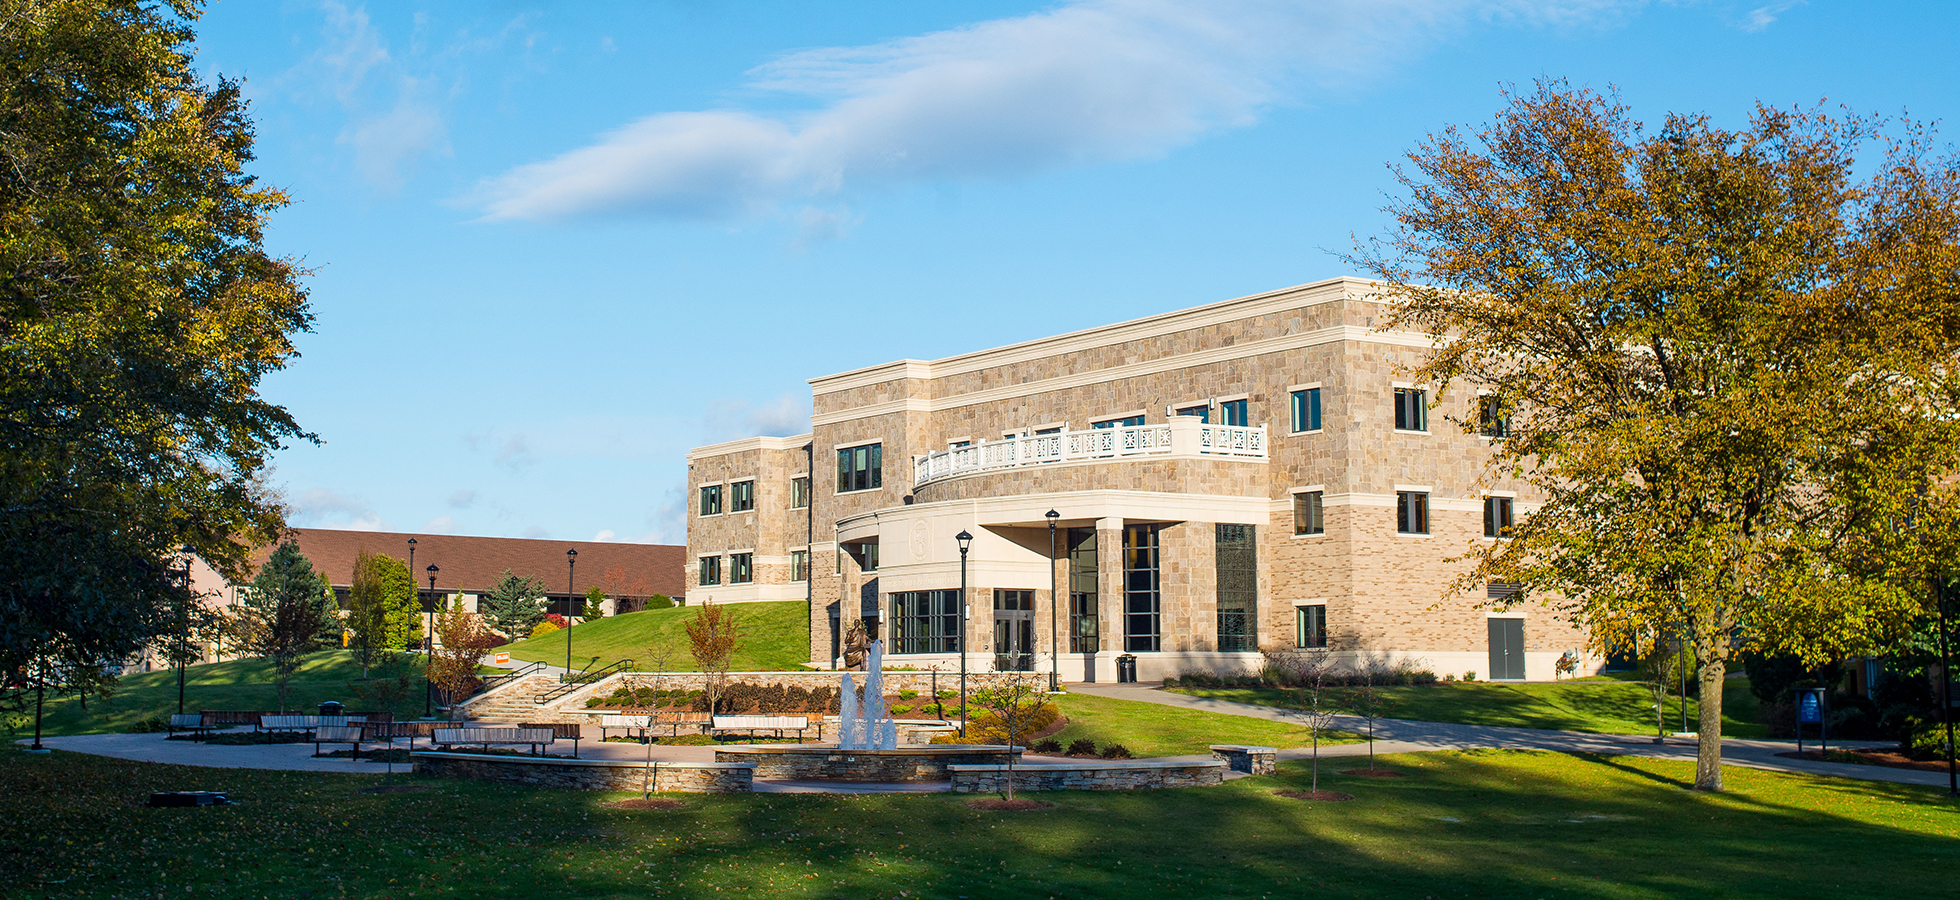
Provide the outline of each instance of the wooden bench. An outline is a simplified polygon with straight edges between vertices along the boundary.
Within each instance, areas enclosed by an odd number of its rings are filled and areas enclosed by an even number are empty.
[[[458,744],[475,744],[487,749],[492,745],[530,745],[534,755],[544,756],[543,748],[555,742],[555,735],[552,728],[513,727],[464,727],[460,728],[436,728],[431,739],[434,744],[446,748]]]
[[[454,727],[445,723],[437,722],[395,722],[386,720],[378,722],[367,722],[362,725],[367,741],[392,741],[399,738],[407,739],[411,748],[416,737],[432,739],[434,731],[439,728]]]
[[[259,730],[270,732],[311,732],[317,725],[318,716],[294,715],[262,715],[256,724]]]
[[[314,730],[313,736],[316,747],[316,756],[320,755],[320,746],[325,743],[343,743],[352,744],[353,750],[352,759],[358,760],[360,747],[365,737],[364,730],[359,724],[335,726],[331,725],[323,725]]]
[[[802,715],[717,715],[712,717],[712,728],[718,737],[723,733],[733,731],[747,731],[752,738],[757,731],[767,730],[775,732],[775,736],[780,739],[787,730],[797,730],[799,740],[803,739],[803,734],[809,727],[809,717]]]
[[[582,726],[578,723],[521,723],[518,727],[522,729],[549,729],[552,733],[555,740],[561,741],[568,740],[573,743],[574,751],[574,758],[579,758],[578,744],[582,737]]]
[[[257,726],[262,716],[275,715],[275,713],[254,711],[215,711],[207,710],[202,712],[207,724],[213,727],[223,726],[246,725]]]
[[[607,736],[607,731],[616,729],[626,731],[629,737],[636,737],[645,740],[646,732],[656,724],[656,717],[651,714],[607,714],[602,717],[600,726],[602,742]]]
[[[199,735],[207,734],[212,730],[212,726],[208,723],[205,715],[201,713],[180,713],[171,715],[169,719],[168,730],[172,736],[179,731],[188,731],[192,733],[194,738]]]

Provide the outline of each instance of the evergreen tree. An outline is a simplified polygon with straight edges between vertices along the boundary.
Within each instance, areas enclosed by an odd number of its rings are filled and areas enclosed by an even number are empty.
[[[268,659],[273,664],[282,713],[286,707],[290,679],[304,661],[305,656],[330,642],[340,626],[333,594],[324,577],[315,572],[309,559],[290,541],[274,550],[245,593],[232,623],[237,647],[246,653]]]
[[[507,568],[492,588],[480,599],[484,617],[496,631],[514,639],[529,635],[532,629],[544,618],[546,610],[546,592],[543,582],[535,576],[517,577]]]
[[[412,581],[405,564],[400,560],[387,555],[371,554],[364,549],[358,552],[351,583],[347,621],[348,646],[355,651],[363,667],[363,680],[377,659],[387,652],[404,649],[420,641],[421,619]]]

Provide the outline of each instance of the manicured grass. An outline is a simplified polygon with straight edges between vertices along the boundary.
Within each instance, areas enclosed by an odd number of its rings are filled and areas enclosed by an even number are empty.
[[[1656,730],[1652,696],[1645,684],[1603,678],[1549,683],[1445,683],[1425,686],[1380,688],[1395,704],[1386,717],[1410,720],[1622,734],[1652,734]],[[1727,681],[1724,697],[1724,735],[1732,737],[1761,737],[1767,732],[1758,719],[1758,704],[1744,678],[1732,678]],[[1264,705],[1293,706],[1292,692],[1266,688],[1177,688],[1177,692],[1209,698]],[[1680,728],[1680,704],[1671,695],[1665,702],[1665,727],[1670,733]],[[1350,711],[1353,692],[1330,688],[1336,706]],[[1689,697],[1687,711],[1689,730],[1696,728],[1697,702]]]
[[[177,677],[175,669],[124,676],[110,698],[90,698],[85,707],[73,696],[49,696],[44,707],[43,732],[52,735],[125,731],[144,720],[177,712]],[[279,706],[277,686],[272,683],[272,666],[262,659],[248,659],[186,667],[184,711],[215,710],[277,711]],[[323,700],[339,700],[351,710],[367,710],[371,705],[355,694],[362,672],[351,651],[337,650],[311,654],[289,685],[288,711],[312,713]],[[412,691],[393,710],[399,719],[421,717],[424,705],[419,675]],[[23,736],[31,736],[32,722],[23,729]],[[27,713],[32,714],[31,698]]]
[[[701,607],[678,607],[618,615],[571,627],[573,669],[583,668],[596,656],[602,666],[620,659],[633,659],[640,670],[653,671],[661,661],[650,648],[665,650],[664,670],[672,671],[696,671],[684,627],[698,615]],[[804,669],[809,656],[808,606],[802,601],[779,602],[730,604],[723,607],[736,615],[742,642],[731,667],[732,671],[791,671]],[[558,632],[533,640],[516,642],[501,648],[517,659],[563,665],[566,657],[566,634]]]
[[[1185,790],[1041,794],[1055,809],[1013,813],[974,811],[955,795],[676,795],[678,810],[618,810],[600,804],[633,794],[594,794],[415,778],[419,793],[361,794],[380,777],[146,765],[63,753],[41,758],[0,751],[0,882],[11,895],[62,898],[183,896],[542,897],[972,897],[1344,897],[1857,898],[1947,896],[1960,855],[1960,814],[1936,790],[1728,769],[1728,794],[1685,791],[1689,763],[1496,751],[1384,756],[1406,779],[1346,779],[1324,765],[1322,786],[1357,796],[1349,803],[1305,803],[1272,794],[1307,786],[1303,764],[1283,763],[1280,774]],[[236,807],[144,809],[149,791],[229,789]]]
[[[1066,746],[1071,741],[1085,738],[1095,741],[1099,748],[1109,743],[1120,743],[1139,757],[1209,754],[1209,745],[1223,743],[1284,747],[1307,746],[1311,741],[1311,734],[1304,726],[1254,718],[1073,693],[1053,698],[1070,722],[1052,737]],[[1351,743],[1359,738],[1336,732],[1322,732],[1320,744]]]

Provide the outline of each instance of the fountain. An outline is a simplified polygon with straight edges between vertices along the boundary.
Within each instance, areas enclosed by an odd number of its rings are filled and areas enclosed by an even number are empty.
[[[890,717],[884,697],[882,667],[883,641],[869,643],[861,700],[851,670],[842,674],[839,732],[836,744],[767,744],[718,747],[716,761],[755,763],[755,779],[874,782],[940,781],[948,779],[948,765],[1005,764],[1010,756],[1018,759],[1021,748],[995,745],[934,744],[899,746],[896,722]]]
[[[849,670],[842,675],[839,750],[893,750],[898,748],[896,722],[888,714],[882,688],[882,641],[874,641],[869,646],[862,704],[858,701],[852,674]]]

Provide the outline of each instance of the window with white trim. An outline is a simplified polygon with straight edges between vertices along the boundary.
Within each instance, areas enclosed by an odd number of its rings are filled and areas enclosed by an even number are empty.
[[[723,511],[723,486],[718,484],[700,487],[699,516],[705,516],[720,515]]]
[[[1096,421],[1091,423],[1093,429],[1106,429],[1122,427],[1142,426],[1145,422],[1145,417],[1139,414],[1131,416]]]
[[[1237,427],[1249,427],[1249,419],[1248,402],[1245,398],[1220,402],[1221,421],[1222,425]]]
[[[1296,606],[1296,646],[1300,648],[1324,649],[1327,645],[1326,616],[1326,605]]]
[[[1509,537],[1514,524],[1513,515],[1513,499],[1509,497],[1487,496],[1484,500],[1484,510],[1485,536],[1492,538]]]
[[[1395,388],[1394,393],[1394,428],[1399,431],[1426,431],[1426,391],[1418,388]]]
[[[1294,535],[1302,535],[1325,534],[1323,502],[1323,491],[1302,491],[1293,494]]]
[[[753,553],[734,553],[729,556],[729,584],[744,584],[753,582]]]
[[[881,444],[874,443],[838,450],[838,493],[875,489],[882,487]]]
[[[804,509],[809,507],[811,503],[811,479],[807,476],[801,476],[792,479],[790,485],[790,509]]]
[[[1292,433],[1301,433],[1321,430],[1321,389],[1316,387],[1291,392],[1292,418]]]
[[[730,500],[729,507],[731,512],[739,512],[752,511],[755,505],[754,496],[754,482],[751,480],[732,483],[730,487]]]
[[[719,585],[721,581],[721,558],[717,556],[704,556],[699,558],[699,566],[697,584],[705,586]]]
[[[1397,518],[1398,532],[1405,534],[1429,534],[1429,496],[1427,492],[1413,491],[1397,491]]]
[[[809,550],[792,550],[789,554],[789,563],[790,571],[789,580],[793,582],[809,581]]]

